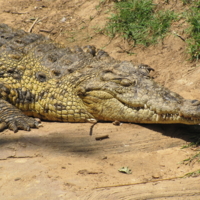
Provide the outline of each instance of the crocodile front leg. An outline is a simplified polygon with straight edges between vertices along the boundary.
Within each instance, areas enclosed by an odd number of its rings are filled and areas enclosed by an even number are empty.
[[[38,128],[40,124],[41,123],[37,121],[33,118],[29,117],[24,114],[19,110],[15,107],[6,101],[2,99],[0,99],[0,131],[6,128],[8,128],[16,132],[19,130],[17,129],[22,129],[28,131],[30,131],[30,128]]]

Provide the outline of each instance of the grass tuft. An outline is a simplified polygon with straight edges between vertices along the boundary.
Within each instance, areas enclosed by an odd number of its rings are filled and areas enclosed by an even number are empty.
[[[188,45],[188,52],[189,52],[191,56],[191,60],[196,60],[197,62],[200,58],[200,3],[199,1],[195,1],[191,6],[188,12],[188,21],[190,25],[189,32],[190,37],[187,41]]]
[[[126,0],[128,1],[123,1],[115,3],[115,7],[116,13],[111,16],[107,24],[106,29],[108,34],[113,37],[117,35],[120,35],[126,39],[130,39],[134,41],[135,44],[141,44],[147,46],[156,43],[158,39],[162,39],[168,31],[171,24],[172,20],[176,19],[176,16],[173,11],[156,11],[156,4],[154,4],[152,0]]]
[[[185,174],[183,178],[190,177],[196,177],[200,176],[200,170],[197,170],[197,171],[186,173],[188,174]]]

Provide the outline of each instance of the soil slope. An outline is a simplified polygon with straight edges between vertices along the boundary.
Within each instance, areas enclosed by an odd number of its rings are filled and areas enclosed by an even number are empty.
[[[8,130],[0,132],[0,195],[3,200],[28,199],[36,200],[79,199],[91,200],[102,199],[176,199],[184,200],[200,199],[200,176],[195,177],[181,178],[186,174],[200,169],[199,163],[195,161],[182,163],[184,159],[194,156],[198,148],[180,148],[192,141],[194,137],[199,137],[199,133],[195,133],[186,126],[174,125],[151,125],[121,124],[121,126],[115,126],[110,123],[99,123],[93,127],[93,135],[89,136],[91,124],[79,124],[48,122],[43,122],[43,127],[29,131],[31,132],[20,131],[16,134]],[[60,43],[70,46],[92,44],[107,51],[112,57],[122,60],[131,60],[136,63],[145,63],[155,69],[154,77],[158,82],[189,99],[200,99],[199,84],[199,63],[189,62],[185,42],[174,34],[175,32],[186,38],[185,30],[187,26],[186,22],[180,21],[173,24],[170,32],[162,42],[148,48],[138,47],[133,50],[128,42],[119,37],[112,39],[103,34],[99,29],[105,25],[108,15],[108,11],[112,9],[113,1],[106,1],[100,5],[100,0],[10,0],[6,1],[0,0],[0,13],[1,23],[6,23],[13,27],[45,35]],[[158,1],[160,8],[175,10],[180,13],[184,8],[181,1],[164,1]],[[132,174],[119,173],[118,168],[127,167],[132,170]],[[94,138],[107,134],[110,137],[101,141]],[[126,51],[132,51],[132,55],[127,54]]]

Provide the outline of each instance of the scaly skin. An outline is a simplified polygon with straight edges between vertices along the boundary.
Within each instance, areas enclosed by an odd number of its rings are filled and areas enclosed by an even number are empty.
[[[0,129],[8,127],[16,132],[18,128],[30,131],[30,127],[38,127],[39,123],[34,119],[27,116],[35,117],[45,120],[52,121],[75,122],[86,122],[92,119],[99,121],[118,121],[138,123],[171,123],[198,124],[200,120],[200,102],[197,100],[186,100],[179,95],[161,86],[152,80],[148,73],[153,69],[146,65],[135,65],[128,61],[120,62],[110,57],[107,53],[92,46],[69,48],[64,47],[55,43],[41,35],[26,33],[21,30],[15,30],[1,23],[0,28],[0,120],[1,124]]]

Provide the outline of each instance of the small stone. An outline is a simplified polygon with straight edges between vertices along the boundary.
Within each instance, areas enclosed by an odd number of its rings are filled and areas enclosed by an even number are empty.
[[[64,17],[59,21],[61,22],[65,22],[66,21],[66,17]]]
[[[14,181],[18,181],[22,179],[19,177],[17,178],[15,178]]]
[[[152,178],[156,179],[160,178],[160,175],[159,174],[155,174],[151,176],[153,177]]]
[[[113,123],[113,125],[118,126],[122,125],[121,124],[121,122],[117,120],[116,119]]]

